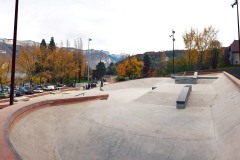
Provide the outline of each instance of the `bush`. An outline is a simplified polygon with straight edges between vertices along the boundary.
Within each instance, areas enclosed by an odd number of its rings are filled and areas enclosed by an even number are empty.
[[[127,80],[126,77],[120,76],[122,77],[118,77],[117,80],[118,81],[126,81]]]

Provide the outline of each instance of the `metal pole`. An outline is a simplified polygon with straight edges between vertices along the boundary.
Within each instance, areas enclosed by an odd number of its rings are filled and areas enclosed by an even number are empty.
[[[175,57],[174,52],[174,40],[175,42],[174,35],[175,31],[173,31],[173,75],[175,73],[174,68],[174,55]]]
[[[11,79],[10,94],[10,105],[13,105],[14,97],[14,93],[15,77],[15,69],[16,53],[16,48],[17,34],[17,30],[18,14],[18,2],[20,1],[16,0],[15,7],[15,13],[14,28],[13,43],[12,61]]]
[[[89,81],[89,64],[87,62],[87,70],[88,74],[87,72],[88,76],[88,83]],[[90,37],[88,40],[88,55],[90,53],[89,50]]]
[[[237,15],[238,29],[238,35],[239,49],[239,57],[240,55],[240,33],[239,20],[239,13],[238,0],[236,0],[237,6]]]
[[[172,61],[173,65],[172,63],[173,69],[173,75],[174,73],[174,43],[175,39],[174,36],[175,32],[176,31],[172,30],[172,35],[169,36],[172,37],[173,45],[173,51],[172,55],[173,59]]]
[[[239,11],[238,4],[238,0],[237,0],[231,5],[233,9],[235,4],[236,6],[237,4],[237,16],[238,30],[238,39],[239,45],[238,43],[239,47],[238,50],[239,48],[239,57],[240,55],[240,33],[239,20]],[[233,64],[233,59],[232,62]]]

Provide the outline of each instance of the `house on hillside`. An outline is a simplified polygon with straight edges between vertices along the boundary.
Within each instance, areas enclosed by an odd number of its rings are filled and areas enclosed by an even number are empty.
[[[240,55],[239,46],[239,42],[238,40],[234,40],[230,46],[229,47],[229,60],[231,65],[240,65]]]

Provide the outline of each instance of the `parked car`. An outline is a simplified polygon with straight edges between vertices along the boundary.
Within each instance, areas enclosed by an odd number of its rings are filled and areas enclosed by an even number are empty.
[[[21,90],[25,93],[24,94],[28,95],[33,94],[34,94],[33,90],[24,88],[24,89]]]
[[[8,91],[4,91],[0,92],[0,98],[9,98],[10,94]]]
[[[32,91],[35,93],[43,93],[43,90],[40,88],[36,88]]]
[[[45,85],[44,87],[43,85],[43,90],[49,91],[53,91],[55,88],[55,86],[53,85]]]
[[[22,90],[18,90],[16,91],[15,92],[15,96],[17,97],[25,95],[24,91]]]

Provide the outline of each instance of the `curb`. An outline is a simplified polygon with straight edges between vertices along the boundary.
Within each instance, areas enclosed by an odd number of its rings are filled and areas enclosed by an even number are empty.
[[[227,78],[228,76],[228,80],[229,78],[238,88],[240,91],[240,80],[228,73],[224,71],[223,74],[224,72],[224,76],[225,74]]]

